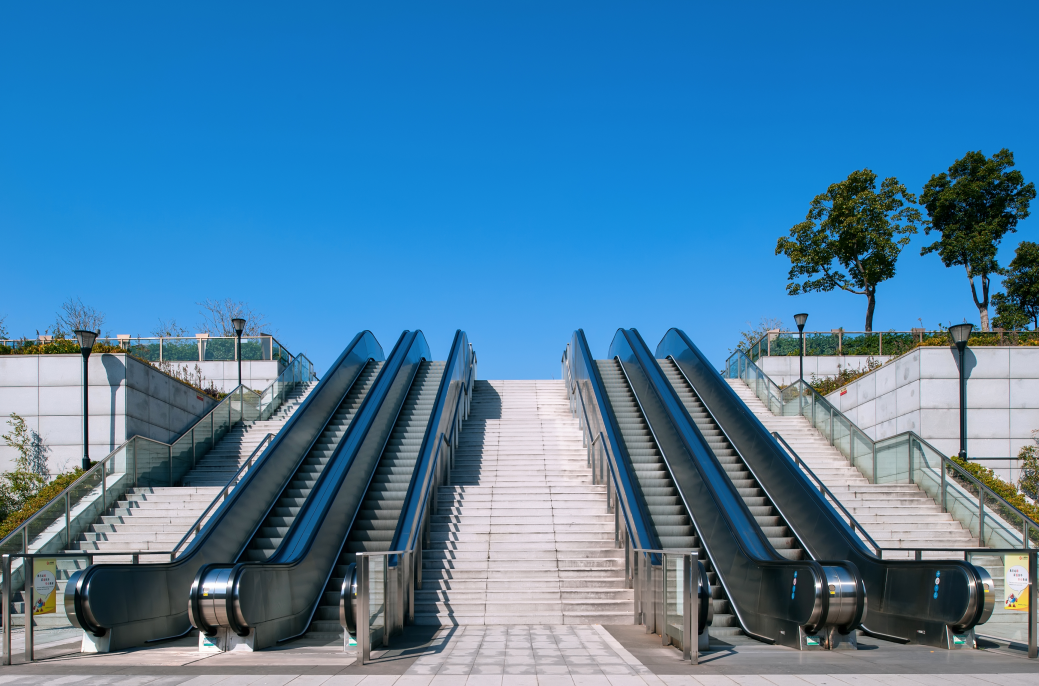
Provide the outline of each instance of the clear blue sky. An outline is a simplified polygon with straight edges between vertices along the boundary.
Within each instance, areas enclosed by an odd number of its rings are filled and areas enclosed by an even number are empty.
[[[604,355],[615,328],[635,325],[653,346],[669,326],[682,326],[720,367],[745,322],[809,311],[809,329],[862,328],[866,298],[836,293],[791,298],[784,291],[787,261],[773,255],[776,239],[804,217],[811,197],[858,168],[896,176],[914,190],[969,149],[1012,149],[1027,180],[1039,181],[1039,141],[1036,134],[1039,3],[987,3],[628,3],[598,2],[235,3],[4,3],[0,8],[0,212],[3,286],[0,312],[14,336],[45,329],[66,297],[76,296],[107,314],[107,332],[147,335],[161,316],[194,328],[200,299],[232,297],[266,312],[289,350],[306,352],[323,372],[356,331],[369,327],[388,350],[403,328],[422,328],[438,358],[446,354],[454,329],[464,327],[479,352],[482,378],[550,378],[573,329],[584,326],[596,355]],[[879,287],[876,329],[978,320],[962,268],[944,269],[937,256],[919,257],[922,235],[902,254],[896,278]],[[1035,239],[1039,219],[1032,217],[1003,246],[1004,264],[1020,239]]]

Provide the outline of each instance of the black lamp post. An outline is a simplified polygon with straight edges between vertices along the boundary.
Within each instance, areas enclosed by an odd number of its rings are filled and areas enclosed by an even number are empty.
[[[93,346],[99,332],[84,330],[74,330],[80,346],[83,360],[83,447],[82,468],[84,472],[90,468],[89,448],[88,411],[88,359],[92,351]]]
[[[238,385],[242,386],[242,372],[241,349],[241,338],[246,324],[246,320],[241,318],[233,318],[232,322],[237,338],[237,344],[236,357],[238,361]]]
[[[804,336],[803,331],[808,317],[808,313],[800,313],[794,315],[795,322],[798,328],[800,337],[799,346],[799,379],[801,383],[799,390],[799,413],[803,413],[803,385],[804,387],[803,372],[804,342]]]
[[[959,379],[960,401],[960,444],[959,457],[966,461],[967,453],[967,411],[965,365],[965,351],[973,325],[969,323],[954,325],[949,328],[950,335],[959,352]]]

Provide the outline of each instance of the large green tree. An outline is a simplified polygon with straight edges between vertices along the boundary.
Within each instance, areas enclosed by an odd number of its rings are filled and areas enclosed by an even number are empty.
[[[1017,222],[1029,216],[1029,202],[1036,197],[1034,183],[1025,184],[1023,175],[1014,168],[1013,152],[1004,148],[988,159],[981,151],[970,151],[951,165],[947,172],[932,176],[923,189],[921,200],[931,220],[925,231],[935,230],[941,233],[941,239],[922,249],[921,254],[938,253],[946,267],[961,265],[965,267],[974,301],[979,313],[982,330],[989,331],[989,296],[991,275],[1001,273],[996,257],[999,243],[1006,233],[1016,231]]]
[[[836,288],[867,297],[865,331],[872,331],[877,285],[895,275],[895,262],[922,220],[922,213],[915,207],[916,199],[895,177],[885,178],[876,190],[877,175],[868,168],[850,173],[846,180],[830,185],[827,190],[812,200],[806,220],[792,227],[788,236],[777,239],[776,254],[786,255],[791,261],[787,291],[791,295],[817,291],[831,291]]]
[[[1030,322],[1034,329],[1039,329],[1039,244],[1028,241],[1022,241],[1016,250],[1014,258],[1003,272],[1004,277],[1003,284],[1006,293],[998,293],[993,296],[993,302],[996,307],[997,317],[995,324],[1003,328],[1026,328]]]

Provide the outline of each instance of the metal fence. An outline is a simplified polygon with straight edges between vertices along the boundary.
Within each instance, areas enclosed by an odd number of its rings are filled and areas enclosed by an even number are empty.
[[[836,331],[805,331],[803,338],[796,332],[768,332],[755,342],[744,352],[754,362],[766,356],[799,356],[803,350],[805,356],[899,356],[918,346],[947,346],[951,344],[947,331],[926,331],[921,328],[908,331],[868,332]],[[1007,331],[998,329],[991,332],[972,331],[969,342],[972,346],[1017,345],[1039,345],[1039,331]]]
[[[140,337],[118,336],[114,338],[97,338],[96,343],[122,348],[136,357],[152,362],[181,362],[236,361],[238,357],[235,337]],[[245,336],[241,339],[241,360],[246,361],[264,361],[277,360],[287,364],[295,357],[271,335]],[[16,351],[32,346],[48,345],[56,340],[42,337],[37,339],[16,339],[0,340],[0,346],[6,346]]]

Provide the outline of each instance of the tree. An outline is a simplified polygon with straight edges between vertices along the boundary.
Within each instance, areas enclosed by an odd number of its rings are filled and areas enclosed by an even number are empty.
[[[791,261],[787,291],[791,295],[817,291],[831,291],[836,288],[868,297],[864,330],[872,331],[877,285],[895,275],[895,262],[923,219],[920,211],[915,207],[916,197],[893,177],[885,178],[876,193],[877,174],[868,169],[851,172],[846,180],[830,185],[826,192],[813,198],[805,221],[790,228],[789,237],[782,237],[777,241],[776,254],[785,254]],[[794,281],[800,277],[810,277],[802,282]]]
[[[199,331],[215,336],[224,336],[235,337],[232,319],[237,318],[242,318],[246,320],[246,325],[243,335],[251,336],[263,333],[271,333],[270,324],[264,314],[252,310],[247,303],[228,298],[223,300],[214,300],[208,299],[197,304],[204,309],[199,314],[203,317],[198,324]]]
[[[782,329],[783,325],[782,319],[762,317],[759,323],[755,328],[749,321],[745,323],[749,328],[740,332],[740,339],[734,349],[729,349],[730,355],[737,350],[748,352],[755,343],[756,343],[769,331]]]
[[[187,335],[187,331],[177,323],[175,319],[164,320],[160,318],[156,327],[152,332],[154,336],[163,337],[182,337]]]
[[[58,338],[72,337],[72,332],[78,329],[83,330],[99,331],[105,320],[105,315],[92,307],[85,305],[81,299],[69,297],[62,305],[55,324],[53,335]]]
[[[937,252],[946,267],[961,265],[965,267],[974,301],[980,316],[982,331],[989,331],[989,304],[990,276],[1001,272],[996,258],[998,245],[1006,233],[1015,232],[1017,223],[1029,215],[1029,203],[1036,195],[1034,183],[1025,184],[1022,173],[1011,169],[1014,165],[1013,153],[1005,148],[988,158],[980,151],[970,151],[951,165],[947,172],[932,176],[923,189],[921,200],[930,218],[930,225],[925,229],[928,234],[932,229],[941,233],[941,239],[921,249],[921,255]],[[982,288],[980,298],[975,278]]]
[[[999,321],[996,325],[1005,328],[1026,328],[1030,322],[1034,329],[1039,329],[1039,244],[1029,241],[1022,241],[1016,250],[1014,258],[1003,272],[1004,277],[1003,284],[1006,293],[993,295]],[[1017,325],[1006,326],[1011,321]]]

